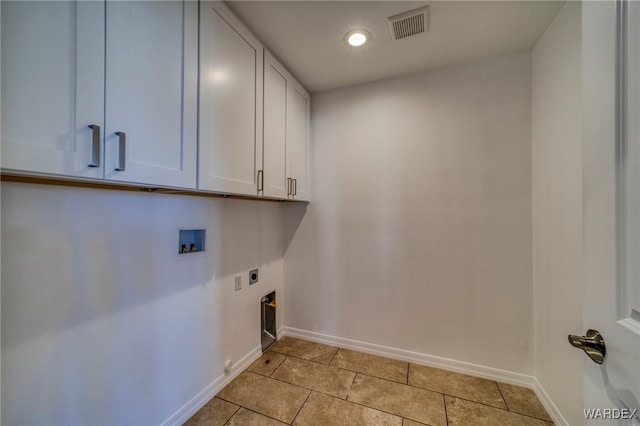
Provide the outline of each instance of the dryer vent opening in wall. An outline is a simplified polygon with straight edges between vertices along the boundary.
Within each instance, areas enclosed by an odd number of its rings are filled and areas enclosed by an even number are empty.
[[[261,344],[263,353],[267,349],[274,343],[277,341],[276,322],[276,292],[274,291],[262,297],[260,304],[261,316]]]
[[[425,33],[429,31],[429,7],[426,6],[421,8],[412,10],[407,12],[389,17],[388,22],[392,40],[398,40],[414,36]]]

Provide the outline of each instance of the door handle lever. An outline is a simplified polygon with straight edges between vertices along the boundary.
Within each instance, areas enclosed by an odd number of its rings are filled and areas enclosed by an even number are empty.
[[[587,355],[595,362],[598,364],[603,364],[606,353],[606,346],[603,338],[599,332],[590,328],[585,336],[568,335],[568,339],[570,344],[575,347],[584,350]]]

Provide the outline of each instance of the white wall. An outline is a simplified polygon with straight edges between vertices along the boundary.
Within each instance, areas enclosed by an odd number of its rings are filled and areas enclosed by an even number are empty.
[[[283,233],[281,205],[273,203],[70,188],[4,182],[2,186],[2,416],[5,424],[103,424],[138,425],[162,423],[222,375],[225,360],[237,361],[260,345],[259,297],[273,289],[281,290],[282,274]],[[207,254],[186,260],[176,258],[178,224],[207,227]],[[248,288],[248,270],[260,266],[260,283]],[[244,287],[239,293],[233,290],[234,274],[243,273]]]
[[[534,320],[535,376],[569,424],[581,424],[584,420],[582,410],[582,362],[576,360],[576,350],[567,343],[567,334],[583,334],[582,319],[583,290],[582,263],[583,224],[582,179],[582,125],[581,6],[579,2],[567,2],[536,45],[532,53],[533,63],[533,234]]]
[[[297,205],[285,206],[285,326],[526,374],[532,374],[531,155],[531,64],[529,52],[313,95],[312,102],[312,202],[307,208]]]

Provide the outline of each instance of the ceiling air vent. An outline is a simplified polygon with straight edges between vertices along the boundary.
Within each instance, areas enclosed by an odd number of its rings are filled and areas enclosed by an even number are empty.
[[[389,29],[390,29],[392,40],[398,40],[424,33],[429,31],[429,6],[420,8],[396,15],[388,18]]]

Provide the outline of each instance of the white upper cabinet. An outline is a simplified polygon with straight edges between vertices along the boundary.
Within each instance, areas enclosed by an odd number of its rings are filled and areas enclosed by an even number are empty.
[[[97,1],[2,1],[2,169],[81,177],[100,178],[155,185],[194,188],[196,183],[197,124],[197,3],[192,1],[110,1],[106,3]]]
[[[290,191],[290,198],[303,201],[310,201],[310,133],[310,95],[294,80],[292,80],[288,92],[287,145],[289,152],[289,175],[291,188]]]
[[[105,179],[169,186],[196,188],[197,126],[197,52],[198,4],[194,1],[108,1],[106,9],[106,86]]]
[[[200,49],[199,176],[198,187],[202,189],[235,194],[258,195],[258,171],[262,169],[263,67],[262,46],[222,2],[201,2],[200,13]]]
[[[269,52],[265,50],[264,58],[264,187],[263,196],[268,197],[310,201],[309,174],[310,147],[309,142],[310,97],[304,89]]]
[[[1,6],[1,165],[3,172],[22,172],[52,176],[99,179],[154,186],[199,189],[223,193],[310,201],[309,95],[222,2],[185,0],[145,1],[2,1]]]
[[[99,178],[103,176],[101,151],[104,108],[104,5],[99,2],[41,1],[1,1],[1,13],[1,147],[2,169],[82,177]]]
[[[290,77],[288,73],[265,48],[264,55],[264,176],[264,189],[262,195],[268,197],[286,199],[289,191],[288,182],[289,173],[287,157],[287,96]]]

